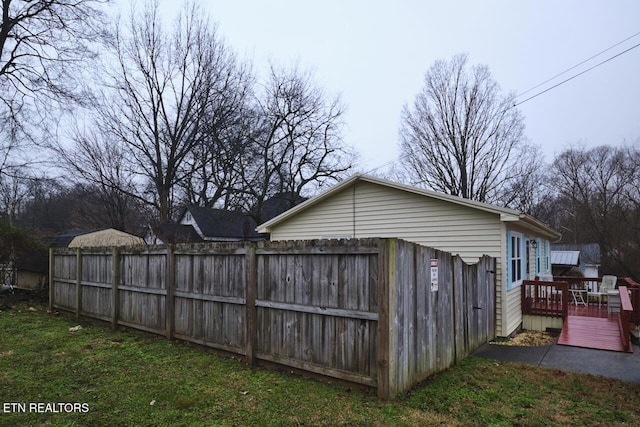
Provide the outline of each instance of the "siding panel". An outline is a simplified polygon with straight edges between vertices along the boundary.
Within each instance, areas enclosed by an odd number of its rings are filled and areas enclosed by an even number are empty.
[[[476,262],[484,254],[496,257],[500,255],[500,235],[501,225],[498,215],[458,205],[365,182],[361,182],[318,204],[312,209],[302,212],[274,228],[271,235],[273,240],[289,240],[314,239],[339,236],[360,238],[371,237],[400,238],[423,245],[433,247],[459,255],[468,263]]]
[[[374,238],[398,238],[458,255],[467,263],[476,263],[484,254],[496,258],[496,333],[500,336],[510,334],[521,322],[518,294],[512,292],[508,295],[503,292],[503,279],[502,270],[506,228],[497,214],[383,186],[368,182],[358,182],[350,187],[273,227],[271,240],[296,240],[319,239],[331,237]],[[503,325],[503,320],[508,320],[508,324]]]

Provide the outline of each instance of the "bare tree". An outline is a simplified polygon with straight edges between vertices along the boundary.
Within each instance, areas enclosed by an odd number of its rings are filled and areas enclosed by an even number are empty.
[[[4,217],[9,226],[14,226],[20,214],[22,206],[27,198],[29,190],[29,181],[28,172],[23,168],[12,168],[11,173],[0,174],[0,216]]]
[[[206,15],[193,3],[188,4],[170,33],[163,26],[156,2],[147,2],[141,13],[132,12],[127,27],[118,29],[114,50],[115,67],[108,69],[108,81],[95,114],[96,118],[73,136],[74,148],[57,147],[61,157],[81,181],[100,186],[105,194],[110,189],[137,198],[154,207],[157,221],[171,220],[175,205],[185,202],[255,212],[258,219],[265,199],[276,194],[286,192],[296,195],[311,191],[327,182],[338,179],[351,167],[352,153],[342,145],[340,134],[343,109],[338,98],[329,98],[311,80],[310,75],[273,67],[267,83],[256,93],[253,77],[249,68],[237,60],[220,39]]]
[[[271,66],[269,78],[264,87],[264,91],[256,102],[254,123],[251,138],[254,156],[243,159],[250,162],[241,165],[244,180],[243,193],[251,197],[244,198],[245,208],[252,211],[257,221],[261,221],[260,214],[263,202],[269,197],[279,193],[289,193],[292,200],[308,191],[313,192],[325,184],[339,180],[351,167],[355,156],[341,140],[342,117],[345,111],[338,98],[330,98],[312,82],[311,74],[299,71],[296,67],[288,69]]]
[[[74,185],[79,201],[75,206],[79,216],[83,217],[87,225],[95,227],[107,225],[123,231],[133,232],[140,231],[138,213],[141,203],[138,197],[132,195],[137,193],[135,178],[133,174],[123,146],[107,138],[111,135],[97,127],[92,129],[77,129],[70,135],[74,144],[71,150],[60,144],[55,144],[54,148],[65,168],[65,177]]]
[[[109,0],[2,0],[2,21],[0,25],[0,119],[4,125],[0,129],[0,173],[8,164],[15,165],[14,157],[25,142],[46,133],[48,127],[42,124],[47,122],[53,108],[70,105],[83,99],[81,65],[95,53],[91,45],[105,37],[103,15],[99,5]]]
[[[405,167],[414,184],[424,185],[434,190],[478,201],[494,201],[504,185],[513,175],[516,162],[515,153],[523,138],[523,117],[513,105],[513,96],[500,96],[498,86],[486,66],[475,66],[468,70],[466,55],[456,55],[450,62],[438,61],[426,72],[422,91],[418,93],[412,106],[405,106],[402,113],[402,122],[400,130],[400,148]]]
[[[637,267],[640,256],[640,248],[637,243],[640,236],[640,227],[637,205],[634,201],[639,178],[635,161],[639,157],[637,149],[618,147],[602,146],[590,149],[579,146],[566,150],[557,157],[554,163],[554,184],[561,198],[571,203],[563,210],[570,212],[567,225],[560,224],[561,228],[572,232],[575,240],[581,242],[595,241],[599,244],[604,257],[603,265],[612,273],[632,274],[637,277],[640,271]]]
[[[253,78],[247,66],[236,63],[234,59],[228,63],[229,69],[221,77],[219,87],[205,110],[200,143],[193,148],[183,165],[185,180],[181,183],[186,203],[209,207],[230,208],[233,204],[232,200],[242,184],[242,174],[238,167],[244,157],[251,155],[250,133],[252,112],[251,108],[253,84]]]
[[[531,215],[543,221],[548,212],[548,203],[551,196],[551,190],[548,185],[549,166],[544,163],[544,157],[539,146],[524,144],[517,149],[518,154],[517,160],[510,169],[510,175],[506,176],[500,192],[496,193],[493,201],[503,206],[509,207]]]
[[[20,215],[16,217],[19,228],[24,229],[33,230],[42,235],[46,235],[62,231],[69,228],[69,208],[75,200],[66,198],[66,189],[57,180],[44,176],[32,176],[28,181],[28,192],[21,210]]]
[[[124,152],[131,163],[131,171],[137,175],[136,183],[144,188],[131,194],[154,206],[161,222],[171,218],[178,186],[186,181],[194,170],[186,166],[188,161],[195,162],[193,155],[205,142],[205,135],[216,104],[229,95],[228,83],[237,80],[236,73],[243,73],[237,67],[234,55],[225,47],[205,13],[194,4],[188,4],[176,21],[172,32],[166,32],[160,19],[157,2],[147,2],[141,13],[132,12],[127,31],[119,30],[115,46],[117,68],[110,73],[110,91],[100,109],[100,127],[117,144],[122,144]]]

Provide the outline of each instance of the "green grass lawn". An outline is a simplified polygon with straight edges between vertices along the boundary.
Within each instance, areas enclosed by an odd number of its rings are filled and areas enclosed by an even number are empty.
[[[104,324],[48,313],[43,305],[2,305],[0,301],[0,425],[146,426],[185,425],[468,425],[640,425],[640,385],[553,370],[472,358],[445,372],[435,376],[393,402],[379,401],[373,393],[276,371],[249,367],[233,359],[221,357],[183,343],[168,342],[164,338],[131,331],[113,332]],[[79,324],[83,327],[78,332],[69,332],[69,328]]]

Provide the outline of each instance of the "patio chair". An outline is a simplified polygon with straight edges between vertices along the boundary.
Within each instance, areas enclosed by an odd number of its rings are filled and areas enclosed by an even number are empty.
[[[617,276],[609,275],[604,275],[601,282],[596,291],[591,291],[587,292],[587,298],[589,302],[592,297],[598,297],[598,307],[601,307],[602,297],[607,295],[610,290],[614,290],[617,282]]]

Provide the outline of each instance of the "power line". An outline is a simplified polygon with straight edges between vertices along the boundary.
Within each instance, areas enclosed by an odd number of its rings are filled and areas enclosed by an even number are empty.
[[[530,97],[529,97],[522,101],[513,104],[513,107],[520,105],[545,93],[551,90],[592,70],[620,56],[640,46],[640,43],[635,45],[595,65],[581,72],[558,83]]]
[[[581,72],[558,83],[538,93],[519,102],[513,104],[511,108],[518,106],[547,92],[584,74],[630,51],[640,46],[640,43],[635,45]],[[640,35],[640,31],[605,49],[577,64],[533,87],[523,92],[514,98],[518,98],[559,77],[612,49],[629,40],[639,35]],[[392,164],[401,160],[410,154],[406,153],[369,170],[363,173],[368,174]]]
[[[527,90],[517,95],[515,98],[518,98],[557,78],[595,58],[608,51],[633,38],[640,35],[640,32],[638,32],[621,41],[599,52],[585,60],[562,72]]]
[[[376,167],[371,169],[364,172],[364,174],[369,174],[378,170],[382,168],[390,165],[401,160],[406,157],[408,157],[410,153],[405,153]]]

